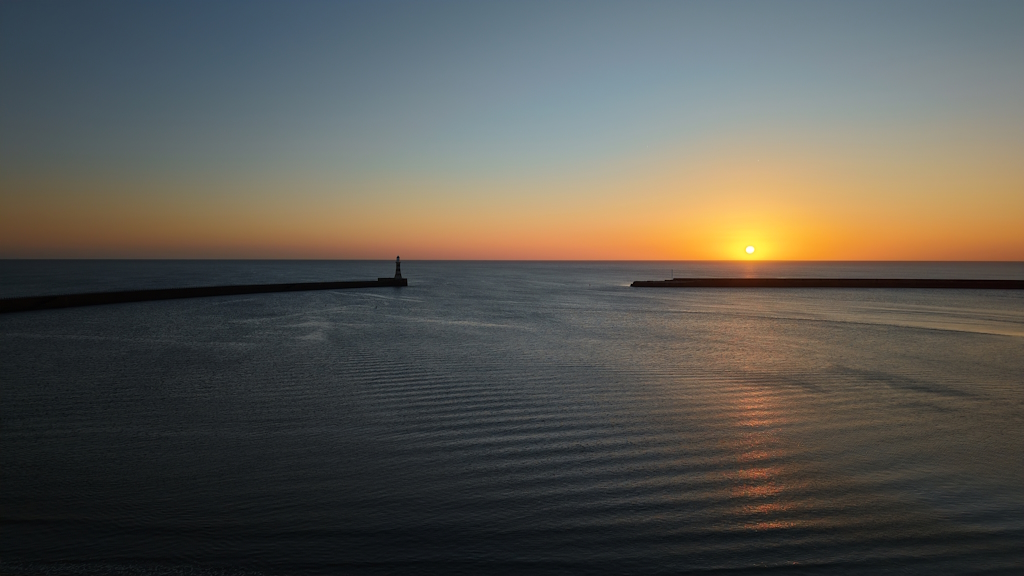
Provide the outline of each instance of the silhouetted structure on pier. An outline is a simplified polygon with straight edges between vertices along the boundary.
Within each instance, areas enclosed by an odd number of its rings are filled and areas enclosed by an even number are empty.
[[[377,278],[379,283],[395,286],[408,286],[407,280],[402,277],[400,263],[400,257],[396,257],[396,270],[393,278]]]

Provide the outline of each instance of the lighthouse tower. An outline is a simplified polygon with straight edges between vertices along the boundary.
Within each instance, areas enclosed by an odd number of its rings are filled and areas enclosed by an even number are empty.
[[[396,257],[396,270],[394,278],[397,279],[402,279],[401,269],[400,264],[400,257]]]

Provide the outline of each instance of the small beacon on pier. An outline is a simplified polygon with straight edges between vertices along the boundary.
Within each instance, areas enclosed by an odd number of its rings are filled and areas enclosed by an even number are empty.
[[[400,257],[396,256],[396,269],[395,276],[393,276],[397,279],[401,279],[402,277],[400,265]]]

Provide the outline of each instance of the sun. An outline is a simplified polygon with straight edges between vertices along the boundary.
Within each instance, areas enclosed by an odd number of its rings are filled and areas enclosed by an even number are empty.
[[[755,251],[755,247],[751,245],[749,245],[745,248],[745,252],[749,255],[749,254],[753,254]]]

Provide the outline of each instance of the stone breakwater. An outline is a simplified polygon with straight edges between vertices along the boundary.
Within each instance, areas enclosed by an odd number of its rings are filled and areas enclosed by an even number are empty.
[[[631,287],[703,288],[869,288],[940,289],[983,289],[1020,290],[1024,289],[1024,280],[935,279],[899,279],[825,278],[674,278],[669,280],[651,281],[634,281]]]
[[[377,280],[241,285],[213,286],[123,291],[70,294],[9,298],[0,299],[0,313],[7,313],[75,307],[148,301],[283,292],[408,286],[407,278],[378,278]]]

